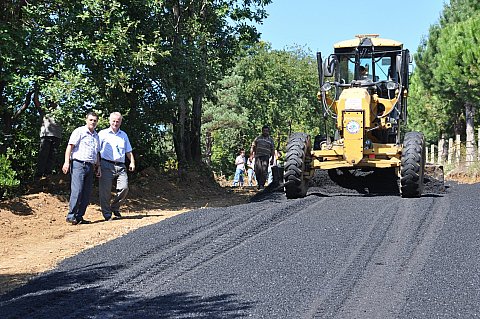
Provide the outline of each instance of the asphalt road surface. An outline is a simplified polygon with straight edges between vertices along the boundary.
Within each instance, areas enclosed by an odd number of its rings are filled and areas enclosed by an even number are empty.
[[[450,184],[445,194],[430,194],[414,199],[403,199],[395,195],[366,196],[362,195],[326,195],[312,191],[305,199],[289,200],[277,193],[258,198],[258,202],[227,208],[205,209],[189,212],[136,231],[128,235],[82,253],[65,261],[54,270],[37,277],[28,284],[0,298],[0,318],[307,318],[480,318],[480,213],[479,204],[480,184],[468,185]]]

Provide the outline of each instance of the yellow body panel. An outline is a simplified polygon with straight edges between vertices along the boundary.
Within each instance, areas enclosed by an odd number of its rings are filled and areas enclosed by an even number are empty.
[[[368,93],[366,89],[362,88],[350,88],[342,91],[342,92],[336,105],[336,114],[342,114],[345,110],[352,111],[365,111],[365,119],[370,119],[372,115],[370,107],[371,97]],[[337,126],[340,130],[343,126],[343,119],[339,116],[337,119]],[[367,121],[367,123],[364,123],[362,127],[369,128],[372,121]]]
[[[343,120],[344,136],[344,159],[349,163],[353,165],[360,162],[363,158],[364,136],[363,137],[364,129],[364,111],[344,111],[342,116]]]
[[[402,47],[403,45],[401,42],[389,39],[375,37],[371,37],[370,39],[375,47],[387,46],[396,47]],[[334,49],[341,48],[352,48],[357,47],[360,45],[361,41],[364,37],[359,36],[358,38],[342,41],[334,44]]]
[[[343,144],[334,145],[328,149],[311,151],[313,160],[312,164],[312,168],[317,169],[329,169],[347,167],[372,167],[381,168],[400,167],[401,159],[400,161],[402,147],[400,145],[392,144],[383,144],[373,143],[372,148],[362,150],[362,160],[355,164],[353,164],[344,159],[345,152],[345,148]]]

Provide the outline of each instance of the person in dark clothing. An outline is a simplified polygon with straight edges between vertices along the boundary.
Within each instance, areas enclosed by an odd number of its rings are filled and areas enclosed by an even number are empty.
[[[58,120],[54,117],[53,113],[56,105],[51,101],[45,109],[40,104],[37,93],[34,94],[34,104],[40,115],[42,122],[40,132],[40,147],[37,162],[36,172],[35,174],[36,178],[43,178],[52,174],[53,169],[56,165],[56,159],[57,151],[61,141],[62,135],[62,127]]]
[[[275,152],[274,143],[273,139],[270,136],[270,128],[266,125],[262,127],[262,133],[260,136],[256,137],[251,146],[251,154],[253,154],[255,159],[255,165],[254,169],[257,181],[257,185],[258,189],[263,189],[267,180],[269,163],[272,166]]]

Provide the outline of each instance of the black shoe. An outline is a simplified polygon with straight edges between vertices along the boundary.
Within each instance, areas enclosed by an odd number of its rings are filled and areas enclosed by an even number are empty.
[[[113,215],[118,218],[121,218],[122,217],[119,211],[113,211]]]
[[[91,222],[82,218],[80,219],[76,220],[78,219],[76,219],[72,221],[71,222],[72,225],[87,224],[91,224]]]
[[[106,221],[110,221],[114,219],[112,215],[105,215],[103,216],[105,220]]]

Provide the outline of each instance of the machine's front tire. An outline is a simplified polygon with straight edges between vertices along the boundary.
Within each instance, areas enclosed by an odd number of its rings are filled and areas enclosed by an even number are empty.
[[[289,138],[287,145],[286,159],[284,169],[284,176],[286,196],[290,199],[297,198],[301,198],[305,197],[308,189],[308,180],[304,177],[304,172],[310,169],[311,155],[311,143],[310,136],[304,133],[294,133]]]
[[[409,132],[405,135],[401,157],[400,180],[400,188],[401,196],[409,198],[412,197],[420,197],[423,191],[424,185],[424,174],[426,158],[425,143],[425,139],[423,134],[419,132]]]

